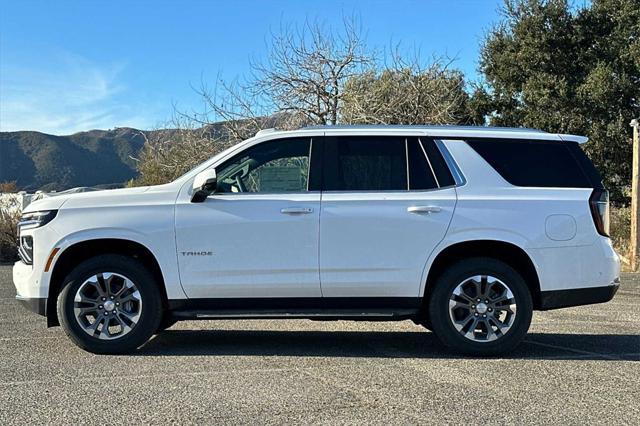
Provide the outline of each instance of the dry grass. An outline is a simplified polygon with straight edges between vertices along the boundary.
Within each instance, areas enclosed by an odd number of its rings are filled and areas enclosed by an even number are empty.
[[[630,267],[629,262],[629,248],[631,209],[627,206],[611,206],[610,213],[610,233],[613,245],[617,252],[621,257],[623,270],[628,271]]]
[[[0,262],[11,262],[17,260],[17,225],[20,216],[19,213],[2,211],[0,208]]]

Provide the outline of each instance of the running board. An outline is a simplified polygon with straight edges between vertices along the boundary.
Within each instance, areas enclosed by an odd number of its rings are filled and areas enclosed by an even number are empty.
[[[177,320],[188,319],[299,319],[332,320],[344,319],[353,320],[367,320],[390,321],[414,318],[420,313],[422,298],[384,297],[356,298],[347,298],[317,297],[315,298],[219,298],[197,299],[175,299],[169,301],[169,309],[173,318]]]
[[[408,319],[414,317],[418,314],[418,310],[414,309],[392,310],[383,310],[379,309],[374,311],[350,310],[325,310],[277,311],[234,310],[230,311],[193,311],[189,310],[183,311],[180,310],[172,311],[172,316],[176,319],[186,320],[191,319],[293,319],[332,320],[387,320],[387,321]]]

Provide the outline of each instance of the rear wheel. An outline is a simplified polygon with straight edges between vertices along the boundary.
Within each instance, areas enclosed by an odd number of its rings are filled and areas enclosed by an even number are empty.
[[[525,282],[518,272],[506,263],[490,258],[472,258],[456,263],[437,279],[429,304],[429,313],[432,329],[444,344],[457,351],[469,354],[482,355],[494,355],[507,352],[516,347],[527,333],[531,321],[533,308],[531,295]]]
[[[145,343],[158,329],[162,315],[162,305],[157,286],[152,276],[141,263],[134,259],[118,255],[101,255],[81,263],[67,276],[57,302],[57,311],[60,322],[67,334],[76,345],[90,352],[108,354],[114,354],[130,352]]]

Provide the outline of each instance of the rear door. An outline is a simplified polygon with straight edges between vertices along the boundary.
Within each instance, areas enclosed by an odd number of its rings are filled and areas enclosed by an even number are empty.
[[[418,297],[424,267],[431,252],[444,237],[456,205],[456,193],[453,179],[433,140],[414,137],[359,136],[325,137],[323,164],[323,188],[320,219],[319,257],[321,288],[324,297]]]

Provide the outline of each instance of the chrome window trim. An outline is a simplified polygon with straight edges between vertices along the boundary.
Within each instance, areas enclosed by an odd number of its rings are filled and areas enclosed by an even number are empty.
[[[405,138],[405,149],[406,169],[406,170],[407,191],[411,190],[410,180],[409,165],[408,145],[408,138]]]
[[[348,191],[340,190],[334,190],[322,191],[322,194],[404,194],[426,192],[431,192],[454,188],[455,188],[455,185],[450,185],[448,186],[428,189],[396,190],[352,190]]]
[[[230,197],[247,196],[259,198],[264,195],[265,196],[281,195],[282,196],[296,195],[315,194],[320,194],[322,191],[297,191],[295,192],[246,192],[228,193],[218,193],[210,194],[207,198],[224,197]]]
[[[453,177],[456,186],[461,186],[466,185],[467,181],[465,177],[457,163],[448,150],[444,144],[443,139],[434,139],[437,147],[444,159]]]
[[[309,143],[308,163],[307,172],[307,180],[306,191],[304,192],[309,192],[309,187],[311,175],[310,176],[313,147],[313,141],[314,143],[313,137],[311,137]]]
[[[426,159],[432,174],[435,180],[437,187],[440,188],[441,186],[435,173],[429,158],[424,147],[422,143],[421,138],[418,138],[418,142],[420,146],[424,156]]]

